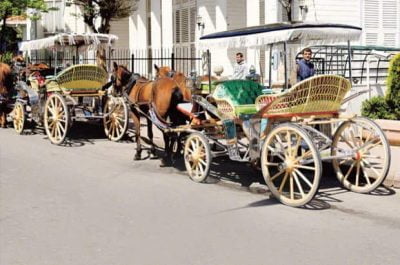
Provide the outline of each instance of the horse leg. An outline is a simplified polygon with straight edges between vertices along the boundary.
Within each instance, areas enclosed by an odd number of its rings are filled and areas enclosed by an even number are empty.
[[[133,109],[131,113],[132,113],[131,117],[134,122],[135,130],[135,137],[137,148],[136,153],[134,157],[134,160],[140,160],[141,158],[141,153],[142,149],[141,149],[140,130],[140,118],[139,114],[136,109]]]
[[[5,111],[1,109],[0,112],[0,124],[1,128],[5,128],[7,127],[6,122],[6,116]]]
[[[164,146],[164,155],[161,162],[162,162],[161,166],[169,166],[172,164],[171,155],[171,145],[170,136],[166,133],[163,132]]]
[[[150,153],[150,158],[154,158],[156,157],[155,146],[153,141],[153,137],[152,122],[149,118],[145,118],[147,119],[147,134],[150,141],[151,148]]]

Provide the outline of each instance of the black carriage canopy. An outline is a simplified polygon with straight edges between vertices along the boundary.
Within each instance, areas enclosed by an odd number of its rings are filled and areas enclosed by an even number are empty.
[[[359,39],[362,30],[360,27],[343,24],[321,23],[300,23],[281,23],[269,24],[219,32],[206,35],[200,38],[200,45],[204,48],[215,46],[222,46],[230,48],[238,48],[257,47],[282,42],[292,43],[301,42],[305,42],[309,45],[318,45],[345,42]]]

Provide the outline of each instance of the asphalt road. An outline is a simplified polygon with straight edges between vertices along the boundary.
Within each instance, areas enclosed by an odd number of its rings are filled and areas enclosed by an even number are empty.
[[[321,191],[311,205],[305,208],[293,208],[282,205],[270,197],[266,186],[258,184],[261,176],[245,165],[219,159],[212,167],[213,175],[223,179],[209,184],[194,183],[186,176],[181,163],[175,168],[159,168],[160,160],[132,161],[135,146],[132,142],[113,143],[105,139],[100,127],[93,125],[74,127],[69,144],[61,147],[52,145],[41,131],[20,136],[11,129],[0,129],[0,265],[62,265],[185,264],[230,264],[398,264],[400,259],[400,199],[399,190],[382,188],[373,195],[355,194],[342,189],[329,171],[325,171]]]

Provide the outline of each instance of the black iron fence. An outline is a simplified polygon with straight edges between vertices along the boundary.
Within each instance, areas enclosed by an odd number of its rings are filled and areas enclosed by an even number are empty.
[[[148,78],[153,78],[155,73],[154,65],[163,66],[169,66],[173,70],[182,72],[188,76],[193,72],[200,74],[209,74],[203,72],[208,70],[211,62],[211,55],[209,51],[197,51],[193,45],[192,47],[183,47],[167,49],[166,48],[156,49],[143,49],[139,50],[121,49],[110,49],[106,51],[106,63],[109,70],[111,69],[113,62],[124,65],[133,72],[138,73]],[[65,67],[70,65],[96,63],[96,55],[94,51],[84,52],[80,52],[69,50],[60,52],[54,53],[47,51],[32,52],[28,60],[31,63],[45,63],[52,67]]]

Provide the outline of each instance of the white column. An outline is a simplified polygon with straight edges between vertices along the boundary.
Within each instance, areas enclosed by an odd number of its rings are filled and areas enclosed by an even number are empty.
[[[247,27],[259,25],[260,24],[260,20],[259,11],[260,5],[259,0],[246,0],[246,25]],[[259,54],[258,49],[251,48],[247,48],[247,56],[246,60],[249,67],[253,64],[256,68],[258,73],[260,73],[259,60]]]
[[[172,48],[173,44],[173,11],[172,0],[162,0],[161,7],[161,13],[162,19],[161,28],[162,44],[161,44],[163,48]]]
[[[216,27],[216,31],[222,31],[227,30],[227,0],[216,0],[215,11],[216,9],[216,24],[215,22]]]
[[[133,44],[134,49],[145,49],[147,46],[146,23],[147,25],[146,16],[146,1],[139,1],[138,4],[138,10],[135,12],[134,17],[134,23],[136,26],[136,31],[131,38],[134,44],[134,46]]]
[[[161,35],[162,37],[161,28],[161,1],[159,0],[151,0],[151,36],[152,42],[151,44],[152,48],[156,49],[160,49],[161,47]]]
[[[281,11],[281,5],[279,2],[279,0],[265,0],[265,14],[266,24],[273,23],[275,23],[281,21],[281,15],[279,11]]]

